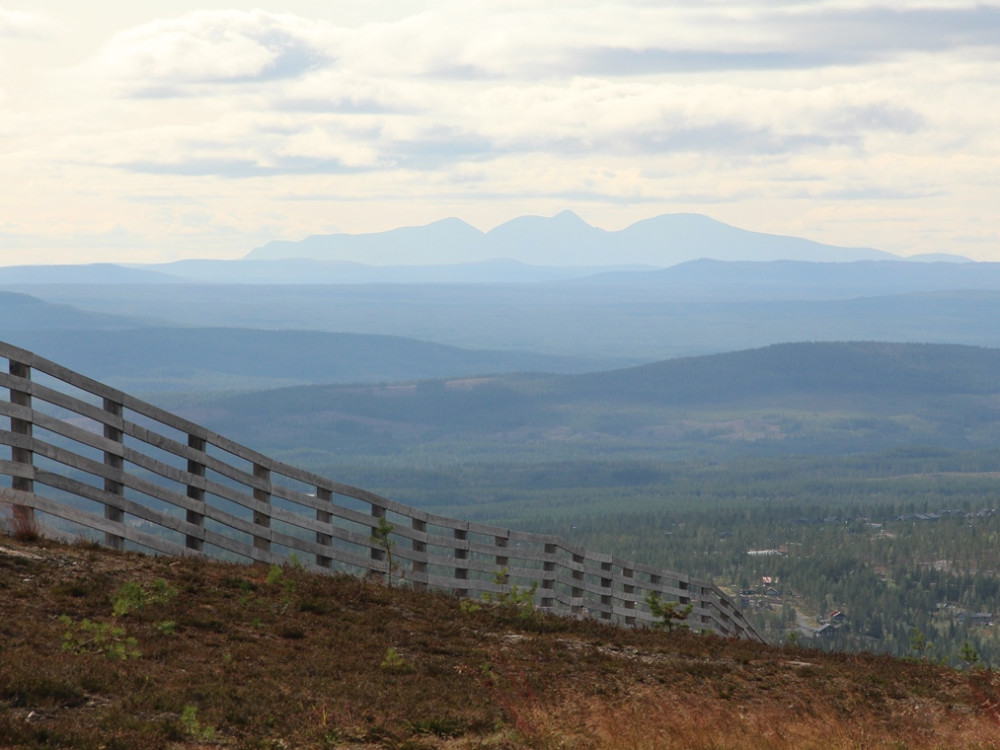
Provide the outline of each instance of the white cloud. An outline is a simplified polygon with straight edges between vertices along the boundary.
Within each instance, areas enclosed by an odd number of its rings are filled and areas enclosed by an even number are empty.
[[[205,83],[242,82],[282,79],[297,76],[326,61],[329,51],[323,49],[324,34],[321,24],[291,15],[277,15],[258,10],[250,11],[197,11],[178,18],[159,20],[116,34],[101,52],[99,67],[108,75],[124,80],[141,89],[156,89],[163,86]]]
[[[6,10],[0,6],[0,38],[29,38],[42,39],[51,35],[55,29],[53,22],[45,15],[31,12]]]

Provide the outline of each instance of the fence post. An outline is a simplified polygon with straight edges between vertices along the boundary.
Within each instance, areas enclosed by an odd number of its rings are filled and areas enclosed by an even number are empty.
[[[12,476],[12,489],[33,494],[34,486],[33,452],[30,447],[24,448],[12,447],[12,462],[26,467],[28,476]],[[15,528],[31,529],[35,528],[35,511],[31,506],[13,504],[12,509]],[[29,446],[33,435],[32,421],[11,417],[11,432],[28,438]],[[11,359],[9,363],[9,375],[31,381],[31,366]],[[10,403],[31,409],[32,403],[30,392],[10,388]]]
[[[508,537],[503,535],[494,535],[494,544],[498,551],[495,557],[495,563],[497,570],[494,574],[494,580],[500,583],[502,587],[506,588],[510,578],[508,570],[509,558],[506,554],[498,554],[503,551],[508,547]]]
[[[205,490],[204,485],[206,473],[206,465],[189,457],[187,464],[187,470],[193,480],[187,484],[187,496],[198,503],[200,508],[204,511],[205,499]],[[196,534],[185,534],[185,546],[189,549],[200,552],[204,549],[205,513],[189,509],[186,512],[186,521],[199,528]],[[188,434],[188,446],[192,449],[204,454],[206,450],[206,440],[197,436]]]
[[[609,561],[601,561],[601,589],[600,601],[602,606],[601,611],[601,619],[606,620],[611,620],[613,612],[613,584],[612,563]]]
[[[105,492],[120,498],[124,496],[123,467],[124,469],[123,450],[123,433],[121,429],[105,423],[103,430],[104,437],[116,443],[117,451],[104,451],[104,465],[110,469],[111,477],[106,477],[104,481]],[[106,519],[122,527],[124,532],[124,509],[111,503],[105,502],[104,507]],[[103,408],[108,414],[120,420],[123,414],[122,405],[108,398],[103,398]],[[105,532],[105,544],[114,549],[124,549],[124,534],[115,534],[111,532]]]
[[[623,593],[624,591],[623,606],[625,610],[635,610],[635,597],[634,570],[624,566],[622,570],[623,582]],[[630,626],[635,625],[636,619],[636,615],[625,615],[625,623]]]
[[[454,538],[459,541],[465,542],[465,544],[460,546],[456,546],[454,555],[456,563],[454,574],[455,579],[462,581],[468,579],[468,533],[466,529],[458,528],[454,528]],[[467,597],[470,589],[459,586],[454,589],[455,596],[463,597]]]
[[[542,594],[540,602],[540,607],[550,609],[554,607],[555,572],[556,562],[553,558],[557,553],[557,545],[552,543],[544,543],[544,555],[549,558],[543,561],[543,574],[541,586]]]
[[[317,499],[323,502],[332,504],[333,498],[333,494],[331,490],[321,487],[317,487],[316,494]],[[321,523],[328,524],[332,523],[333,516],[331,512],[318,509],[316,511],[316,520]],[[332,543],[332,535],[318,531],[316,533],[316,540],[317,544],[329,547]],[[315,557],[316,565],[328,569],[332,567],[332,558],[317,553]]]
[[[413,560],[412,566],[413,587],[418,590],[423,590],[427,588],[426,578],[427,572],[426,552],[427,548],[426,542],[416,539],[412,540],[412,548],[415,554],[423,556],[422,560]],[[416,518],[412,518],[412,528],[414,532],[426,533],[427,525],[425,521]]]
[[[571,613],[577,615],[582,614],[583,610],[583,605],[582,600],[584,595],[582,586],[584,575],[584,556],[577,553],[573,553],[572,558],[573,566],[571,572],[572,583],[571,588]]]
[[[254,535],[254,548],[268,554],[271,550],[270,533],[270,524],[271,520],[269,512],[255,508],[253,512],[253,523],[260,528],[261,532]],[[254,500],[266,506],[270,506],[270,469],[260,464],[254,463],[253,471],[254,477],[265,483],[265,488],[254,487],[253,492]]]
[[[717,609],[715,606],[715,602],[708,598],[709,591],[705,586],[700,586],[700,600],[699,605],[703,611],[712,612],[713,609]],[[720,628],[714,627],[713,622],[714,618],[710,615],[702,615],[701,620],[702,625],[715,632],[719,632]],[[723,625],[720,621],[719,626]]]

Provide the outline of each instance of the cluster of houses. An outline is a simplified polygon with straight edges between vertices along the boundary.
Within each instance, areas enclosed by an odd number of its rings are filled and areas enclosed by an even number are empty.
[[[745,609],[759,609],[764,608],[773,609],[783,598],[785,593],[778,576],[762,575],[759,586],[755,588],[745,589],[739,591],[741,607]],[[835,609],[827,615],[818,618],[818,627],[811,631],[814,637],[830,637],[839,630],[850,626],[846,615],[841,609]],[[806,628],[806,633],[811,629]]]
[[[993,626],[995,623],[994,612],[987,612],[969,613],[958,605],[950,602],[940,602],[935,605],[937,613],[952,617],[957,623],[978,626]]]
[[[782,598],[783,594],[779,579],[775,576],[761,576],[759,587],[739,590],[741,607],[749,609],[774,608]],[[999,512],[997,508],[986,508],[971,512],[954,509],[931,512],[901,514],[891,520],[899,522],[935,522],[946,518],[959,517],[971,520],[988,518]],[[873,522],[869,517],[857,518],[831,517],[820,518],[801,518],[789,519],[793,524],[840,524],[863,523],[870,529],[882,536],[891,536],[885,532],[883,523]],[[818,618],[818,626],[812,633],[817,637],[830,637],[849,624],[844,612],[838,609]],[[994,612],[969,613],[961,611],[954,614],[955,621],[969,625],[990,626],[994,625]],[[747,556],[764,558],[786,556],[790,550],[787,543],[777,547],[746,550]],[[723,532],[722,539],[731,536],[733,532]],[[951,609],[954,605],[938,605],[939,610],[945,607]]]
[[[767,598],[776,599],[782,597],[782,591],[780,587],[780,579],[776,576],[770,576],[766,575],[761,577],[761,585],[757,588],[739,590],[741,605],[745,607],[760,607],[770,603],[766,601]]]
[[[969,517],[973,517],[975,514],[953,509],[936,512],[920,513],[914,513],[899,515],[893,520],[900,521],[938,521],[943,518],[956,516]],[[988,512],[986,511],[980,511],[979,513]]]
[[[832,611],[828,616],[818,618],[819,627],[814,631],[814,635],[818,637],[830,637],[840,629],[848,624],[846,616],[840,609]]]
[[[990,517],[999,511],[995,508],[987,508],[977,511],[967,511],[956,509],[941,510],[934,512],[908,513],[895,516],[892,520],[903,522],[908,521],[937,521],[942,519],[956,516],[971,519],[980,519]],[[800,525],[835,524],[868,523],[869,526],[881,526],[881,524],[871,523],[870,517],[843,518],[834,516],[828,517],[801,517],[789,519],[790,523]]]

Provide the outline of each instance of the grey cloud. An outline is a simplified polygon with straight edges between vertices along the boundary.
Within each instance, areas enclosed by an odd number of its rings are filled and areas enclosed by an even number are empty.
[[[137,33],[124,35],[110,45],[109,59],[125,69],[134,68],[132,98],[173,98],[213,92],[204,86],[275,82],[300,77],[315,70],[332,65],[336,62],[332,55],[291,30],[277,25],[273,21],[252,26],[236,24],[224,37],[219,32],[222,21],[214,16],[200,24],[192,21],[188,27],[176,28],[166,25],[161,29],[155,24],[140,28]],[[170,40],[177,38],[199,47],[201,51],[216,46],[215,57],[219,65],[207,64],[204,70],[186,70],[183,46],[179,43],[156,50],[157,58],[151,62],[144,57],[144,40],[163,34]],[[261,66],[255,61],[247,64],[244,69],[228,69],[225,44],[237,39],[265,50],[269,59]]]
[[[713,72],[733,70],[774,70],[818,68],[842,62],[844,56],[831,53],[788,51],[760,52],[728,52],[709,50],[679,50],[658,48],[642,49],[631,49],[611,47],[602,47],[576,51],[571,54],[566,65],[567,72],[628,76],[635,75],[669,73]],[[863,62],[854,54],[852,62]]]
[[[446,64],[433,67],[425,73],[430,77],[464,81],[497,80],[508,77],[480,66],[465,64]]]
[[[647,204],[662,204],[666,198],[662,196],[625,196],[594,191],[556,191],[521,189],[515,191],[505,192],[490,190],[466,189],[460,192],[441,191],[435,194],[441,199],[451,200],[484,201],[506,201],[512,198],[521,199],[535,198],[554,199],[561,199],[574,202],[612,203],[618,205]]]
[[[694,49],[662,46],[637,49],[618,47],[593,47],[570,51],[561,66],[561,72],[628,76],[648,74],[765,70],[813,69],[835,65],[860,65],[895,53],[923,51],[932,52],[971,47],[1000,49],[1000,6],[981,5],[966,9],[918,9],[896,10],[885,8],[849,10],[819,10],[804,14],[791,14],[773,10],[765,12],[746,22],[750,28],[757,26],[785,38],[768,50]]]
[[[738,191],[729,193],[722,195],[718,194],[700,193],[674,193],[669,196],[670,201],[677,202],[703,204],[713,204],[730,203],[734,201],[746,199],[754,195],[749,191]]]
[[[774,154],[826,148],[832,145],[844,145],[860,148],[861,142],[857,135],[847,134],[836,136],[812,133],[781,133],[769,128],[752,126],[736,121],[723,121],[699,126],[671,126],[666,124],[661,128],[649,128],[644,130],[604,135],[600,139],[562,138],[551,141],[522,144],[518,151],[543,150],[568,154],[582,154],[595,152],[612,153],[646,153],[650,154],[692,152]]]
[[[259,41],[269,48],[280,51],[277,57],[258,74],[237,80],[256,80],[269,81],[293,78],[315,69],[333,63],[332,58],[282,30],[274,29],[260,36]]]
[[[867,186],[859,188],[846,188],[838,190],[826,191],[819,194],[811,193],[802,197],[832,200],[862,201],[879,200],[909,200],[936,196],[941,195],[941,191],[919,190],[907,190],[875,186]]]
[[[359,98],[334,96],[328,98],[318,97],[284,98],[275,100],[270,108],[274,111],[343,114],[413,114],[422,111],[410,105],[398,105],[372,98],[363,97]]]
[[[174,85],[156,85],[139,88],[130,92],[129,97],[136,99],[168,99],[185,97],[190,96],[191,91],[183,87]]]
[[[922,114],[909,108],[886,103],[850,108],[843,111],[836,124],[842,127],[870,130],[884,130],[909,134],[917,132],[924,128],[926,121]]]
[[[502,153],[487,138],[473,134],[455,132],[441,127],[412,140],[390,142],[377,145],[381,158],[379,163],[368,166],[348,166],[336,159],[280,156],[269,156],[266,160],[233,158],[222,155],[173,161],[136,160],[112,165],[118,168],[138,173],[190,176],[219,176],[233,178],[247,178],[286,175],[333,174],[350,174],[398,169],[429,171],[460,162],[489,160]],[[199,145],[206,151],[217,149],[218,144],[203,143]]]
[[[739,123],[726,122],[704,127],[649,132],[633,139],[632,143],[644,151],[694,151],[751,152],[757,154],[772,154],[804,150],[810,148],[824,148],[843,140],[815,134],[780,134],[769,128],[749,128]]]
[[[536,193],[540,196],[563,199],[572,202],[586,202],[609,203],[617,205],[647,204],[662,203],[664,198],[660,196],[626,195],[613,194],[596,191],[566,191],[544,192]]]
[[[217,158],[197,158],[174,162],[135,161],[122,163],[113,166],[129,171],[148,174],[154,174],[188,176],[218,176],[232,178],[248,178],[284,175],[328,174],[349,174],[367,170],[346,166],[337,160],[329,159],[313,159],[302,157],[287,157],[275,160],[267,164],[251,159],[232,159],[219,157]]]
[[[900,10],[885,8],[871,8],[847,11],[822,12],[805,17],[798,30],[828,45],[846,45],[851,48],[865,48],[874,53],[893,51],[935,51],[967,47],[1000,46],[1000,6],[980,5],[973,8],[961,9],[923,8]]]
[[[445,126],[439,126],[428,129],[412,140],[392,142],[385,147],[386,156],[399,166],[419,170],[432,169],[445,164],[471,160],[480,161],[495,157],[505,151],[500,149],[487,137]]]
[[[235,76],[205,76],[189,83],[234,84],[277,81],[299,77],[306,73],[332,63],[332,59],[300,42],[289,37],[280,45],[276,45],[272,42],[268,43],[268,47],[278,46],[280,51],[276,58],[259,72]]]

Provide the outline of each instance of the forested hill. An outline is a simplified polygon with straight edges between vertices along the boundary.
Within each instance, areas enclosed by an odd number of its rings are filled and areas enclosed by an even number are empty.
[[[626,369],[561,378],[557,391],[566,396],[674,404],[723,402],[788,393],[824,395],[841,394],[893,394],[897,396],[939,394],[983,394],[1000,392],[1000,349],[952,345],[907,344],[867,342],[779,344],[757,349],[708,356],[679,358]]]
[[[88,311],[68,304],[54,304],[26,294],[0,290],[0,337],[9,339],[12,332],[31,331],[46,329],[89,329],[99,331],[127,328],[142,328],[149,325],[138,317]]]
[[[339,453],[364,450],[396,457],[411,447],[453,459],[456,451],[478,451],[488,455],[497,450],[607,451],[625,441],[631,450],[729,450],[766,439],[771,451],[840,451],[879,450],[911,444],[933,444],[955,449],[991,446],[1000,419],[993,394],[1000,393],[1000,350],[962,346],[862,343],[801,343],[709,356],[671,360],[637,367],[585,375],[510,375],[389,385],[306,386],[233,396],[184,401],[182,411],[191,418],[208,422],[212,428],[262,449],[284,452],[305,449]]]
[[[509,351],[472,350],[396,336],[300,330],[267,330],[243,328],[144,327],[127,330],[80,330],[69,327],[46,330],[5,331],[0,321],[0,338],[118,387],[142,392],[259,389],[315,383],[387,382],[451,376],[543,370],[550,372],[582,372],[607,366],[598,359]]]

